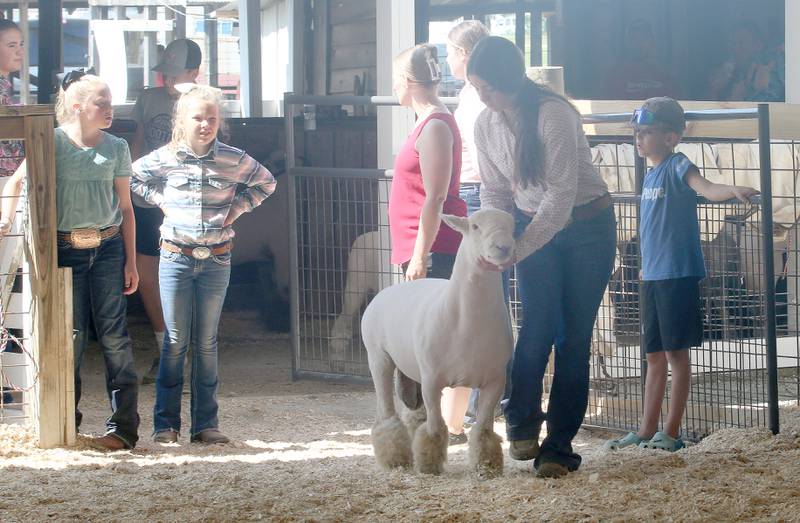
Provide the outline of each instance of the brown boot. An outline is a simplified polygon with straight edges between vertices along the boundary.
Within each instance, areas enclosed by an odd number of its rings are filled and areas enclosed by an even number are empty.
[[[99,450],[110,451],[117,451],[127,449],[125,442],[112,434],[108,434],[98,437],[93,437],[89,439],[90,446]]]

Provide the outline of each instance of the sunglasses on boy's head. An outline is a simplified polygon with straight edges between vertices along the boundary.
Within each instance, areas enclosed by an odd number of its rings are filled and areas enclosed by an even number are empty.
[[[656,124],[656,115],[652,112],[645,109],[636,109],[633,113],[630,123],[634,125],[652,125]]]

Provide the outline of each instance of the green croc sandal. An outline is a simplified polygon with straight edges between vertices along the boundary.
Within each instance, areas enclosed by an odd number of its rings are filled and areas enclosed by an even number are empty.
[[[645,440],[641,438],[634,432],[630,432],[625,436],[618,439],[607,440],[603,446],[604,449],[613,451],[632,446],[638,446]]]
[[[642,441],[639,445],[640,448],[655,449],[664,450],[670,452],[674,452],[685,447],[683,440],[680,437],[674,438],[662,432],[656,432],[653,437],[649,440]]]

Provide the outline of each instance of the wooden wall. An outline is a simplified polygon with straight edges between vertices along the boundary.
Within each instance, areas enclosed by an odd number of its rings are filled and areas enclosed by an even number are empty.
[[[376,93],[376,6],[374,1],[356,0],[314,0],[314,41],[310,50],[313,54],[309,61],[314,64],[314,94],[362,94],[371,95]]]

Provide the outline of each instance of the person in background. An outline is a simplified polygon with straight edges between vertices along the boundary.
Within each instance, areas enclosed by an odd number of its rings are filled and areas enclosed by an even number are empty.
[[[437,90],[441,79],[436,48],[429,44],[420,44],[399,54],[394,61],[394,90],[401,106],[412,107],[417,117],[417,123],[396,157],[389,204],[389,216],[392,245],[391,262],[402,266],[407,281],[426,277],[449,278],[460,242],[460,235],[441,222],[442,212],[466,217],[466,204],[458,196],[462,146],[459,131],[454,118],[438,97]]]
[[[642,264],[641,279],[643,341],[647,362],[643,415],[638,432],[606,442],[605,447],[611,450],[637,445],[643,447],[674,451],[684,447],[680,434],[680,425],[685,409],[691,382],[690,348],[702,345],[702,325],[699,282],[706,274],[701,248],[697,209],[697,195],[712,201],[740,200],[749,204],[749,197],[757,193],[754,189],[712,183],[705,179],[684,154],[674,152],[685,129],[685,116],[682,107],[674,99],[663,97],[648,99],[634,114],[632,123],[636,133],[636,152],[654,165],[645,175],[641,198],[639,231]],[[657,431],[669,370],[671,368],[671,384],[668,413],[662,431]]]
[[[473,86],[469,82],[466,76],[466,65],[471,51],[478,42],[490,34],[485,25],[476,20],[466,20],[456,25],[448,34],[446,46],[447,54],[447,62],[454,77],[465,82],[459,93],[459,104],[453,113],[461,135],[462,155],[459,196],[467,204],[467,214],[470,215],[480,209],[480,179],[476,148],[474,144],[474,125],[478,115],[486,108]],[[463,429],[465,420],[474,420],[477,406],[478,389],[474,389],[470,396],[470,389],[465,387],[449,388],[443,389],[442,406],[442,413],[451,435],[451,443],[464,443],[467,439]],[[468,407],[471,413],[465,418]]]
[[[159,283],[168,336],[163,347],[156,382],[156,400],[154,408],[154,440],[159,443],[176,443],[181,427],[181,400],[184,377],[184,360],[189,346],[193,341],[191,380],[191,412],[190,441],[213,444],[229,442],[229,438],[219,430],[217,394],[218,386],[218,352],[217,331],[230,277],[233,224],[242,214],[252,211],[274,192],[276,183],[269,171],[242,151],[219,142],[217,136],[221,123],[221,91],[207,86],[183,85],[184,92],[177,102],[171,142],[134,162],[131,191],[164,211],[165,218],[161,230],[161,249],[159,268]]]
[[[461,236],[440,221],[443,212],[459,216],[466,216],[467,211],[465,202],[459,198],[460,174],[463,150],[458,126],[454,117],[437,96],[440,76],[436,46],[421,44],[404,51],[394,59],[393,85],[401,106],[412,107],[417,117],[417,123],[396,157],[389,201],[389,220],[392,250],[391,262],[402,266],[407,281],[428,277],[450,279]],[[464,389],[462,404],[451,408],[451,400],[444,399],[445,419],[453,445],[467,441],[463,429],[463,421],[468,389]]]
[[[174,107],[180,94],[174,86],[197,81],[203,54],[198,44],[188,39],[179,39],[171,42],[161,55],[159,63],[152,69],[163,77],[163,86],[145,89],[135,103],[131,116],[137,123],[137,129],[132,144],[132,155],[135,160],[167,144],[171,139]],[[153,328],[159,353],[164,345],[165,327],[158,283],[159,241],[160,236],[159,229],[163,221],[163,213],[158,207],[149,204],[133,193],[133,199],[137,230],[137,266],[140,277],[139,292],[147,315]],[[155,356],[149,369],[142,378],[142,384],[154,383],[159,364],[159,357]]]
[[[475,123],[475,142],[480,166],[482,208],[495,208],[516,214],[519,228],[515,249],[516,259],[502,268],[480,260],[485,269],[503,271],[515,263],[524,319],[513,354],[508,400],[504,408],[511,457],[518,460],[535,459],[534,467],[539,477],[559,477],[577,469],[582,461],[571,444],[582,422],[588,402],[590,345],[596,315],[612,271],[616,247],[616,220],[607,187],[591,160],[591,153],[578,111],[564,98],[527,78],[523,54],[510,40],[491,36],[480,41],[473,50],[467,65],[467,76],[489,110],[482,112]],[[546,415],[542,410],[543,379],[552,347],[555,346],[555,369]],[[547,437],[539,444],[540,429],[546,419]]]
[[[764,39],[757,25],[751,21],[742,21],[734,29],[731,39],[731,58],[715,69],[709,80],[709,98],[714,100],[735,101],[783,101],[785,97],[785,56],[781,46],[773,50],[765,49]]]
[[[15,22],[5,19],[0,19],[0,105],[13,105],[12,95],[13,91],[11,74],[20,71],[23,65],[24,45],[22,33]],[[16,141],[0,141],[0,177],[8,177],[13,175],[23,161],[25,156],[23,142],[15,140]]]

